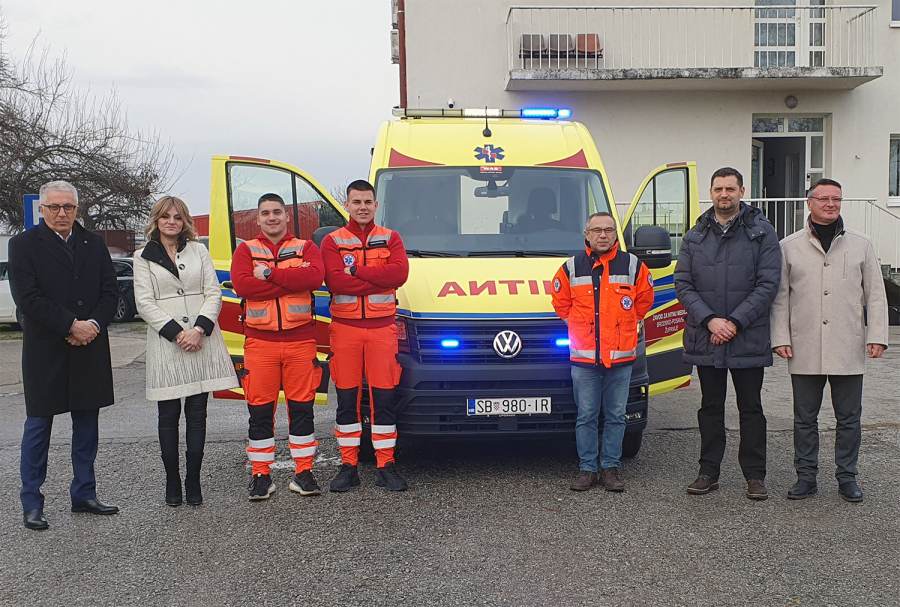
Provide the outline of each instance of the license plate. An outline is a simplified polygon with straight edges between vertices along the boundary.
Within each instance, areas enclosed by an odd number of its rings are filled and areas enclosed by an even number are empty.
[[[467,414],[471,416],[484,415],[550,414],[551,410],[551,397],[526,397],[524,398],[473,399],[467,399]]]

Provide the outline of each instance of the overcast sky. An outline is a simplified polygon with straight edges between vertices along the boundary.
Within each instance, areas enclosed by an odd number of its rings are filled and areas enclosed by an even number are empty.
[[[208,212],[211,154],[243,155],[282,160],[307,171],[327,189],[368,175],[370,154],[380,122],[391,119],[391,108],[399,103],[398,68],[390,60],[391,0],[268,0],[264,2],[233,0],[0,0],[0,10],[9,28],[8,50],[19,58],[37,34],[39,46],[48,45],[52,56],[65,53],[77,84],[102,97],[114,88],[127,111],[131,128],[157,128],[174,146],[183,175],[171,188],[171,193],[183,197],[195,213]]]

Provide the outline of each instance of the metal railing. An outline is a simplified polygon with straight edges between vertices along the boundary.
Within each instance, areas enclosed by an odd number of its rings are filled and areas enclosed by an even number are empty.
[[[863,68],[876,66],[876,5],[781,6],[670,6],[510,7],[507,18],[509,70],[541,71],[645,69],[804,68]]]

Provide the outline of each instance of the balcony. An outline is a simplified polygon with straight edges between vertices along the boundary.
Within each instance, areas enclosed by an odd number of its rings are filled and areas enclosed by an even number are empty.
[[[507,17],[509,69],[506,90],[795,90],[851,89],[882,76],[884,68],[876,64],[876,5],[777,6],[613,7],[563,7],[551,8],[511,7]]]

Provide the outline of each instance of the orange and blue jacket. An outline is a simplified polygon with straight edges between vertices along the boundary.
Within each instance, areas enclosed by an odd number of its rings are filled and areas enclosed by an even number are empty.
[[[586,246],[585,251],[567,260],[555,274],[552,285],[552,302],[557,315],[567,323],[571,363],[581,366],[604,367],[609,368],[615,365],[632,364],[635,359],[639,338],[639,323],[652,308],[654,297],[653,279],[648,268],[634,255],[621,251],[616,243],[606,254],[599,255]]]

